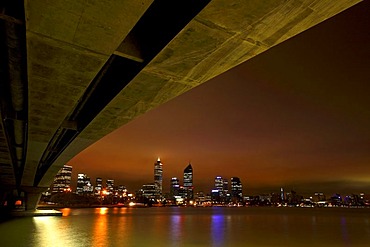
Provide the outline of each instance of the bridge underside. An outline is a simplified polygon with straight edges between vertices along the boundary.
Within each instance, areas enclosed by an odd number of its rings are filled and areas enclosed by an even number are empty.
[[[28,198],[27,209],[35,209],[37,202],[37,197],[43,189],[49,187],[58,170],[75,155],[102,137],[151,109],[158,106],[245,61],[356,4],[360,0],[239,0],[235,1],[221,0],[190,0],[94,1],[72,0],[57,1],[27,0],[10,0],[0,2],[0,88],[1,110],[0,139],[0,194],[2,206],[13,195]]]

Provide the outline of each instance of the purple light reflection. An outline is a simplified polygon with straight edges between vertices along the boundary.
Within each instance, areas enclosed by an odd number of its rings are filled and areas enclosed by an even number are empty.
[[[224,215],[217,215],[217,214],[212,216],[211,225],[211,230],[212,246],[225,246],[225,220]]]

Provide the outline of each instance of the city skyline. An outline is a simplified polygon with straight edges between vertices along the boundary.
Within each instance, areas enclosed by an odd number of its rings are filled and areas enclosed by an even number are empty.
[[[150,192],[164,197],[169,196],[180,195],[184,198],[193,199],[194,195],[200,193],[214,197],[217,189],[217,195],[224,197],[229,194],[230,198],[234,197],[245,198],[243,197],[258,196],[277,195],[282,198],[285,197],[285,193],[294,193],[298,192],[302,196],[309,197],[313,195],[319,194],[330,197],[331,196],[342,195],[349,196],[357,194],[361,194],[366,196],[370,196],[369,191],[360,191],[362,190],[352,191],[348,190],[344,193],[336,188],[331,191],[327,191],[319,189],[315,190],[305,188],[304,191],[296,191],[294,187],[284,187],[267,189],[263,191],[251,193],[245,193],[243,189],[242,182],[237,175],[230,177],[220,176],[218,175],[210,178],[213,183],[209,184],[202,189],[197,189],[193,186],[193,169],[190,163],[185,167],[182,180],[176,177],[171,177],[167,188],[162,188],[161,194],[159,193],[155,175],[157,171],[156,163],[163,165],[159,157],[154,164],[154,181],[147,181],[136,188],[127,188],[125,184],[116,185],[114,176],[109,176],[105,178],[99,176],[95,178],[90,178],[87,173],[79,173],[75,176],[77,179],[74,184],[70,183],[75,179],[70,179],[67,187],[69,188],[67,192],[74,192],[78,194],[82,194],[82,188],[88,181],[90,190],[88,191],[84,189],[84,192],[90,192],[96,195],[97,185],[98,187],[98,195],[103,188],[106,190],[113,190],[113,183],[115,188],[122,187],[126,189],[130,193],[136,194],[146,186],[151,186],[154,190]],[[61,173],[67,168],[71,174],[72,167],[66,164],[58,173],[55,178],[53,183],[50,188],[52,189],[60,173]],[[81,179],[83,186],[79,185],[79,180]],[[189,188],[191,188],[191,195],[189,198]],[[105,181],[106,186],[102,186],[103,181]],[[66,192],[64,189],[57,192]],[[91,183],[94,179],[95,184]],[[78,187],[81,187],[80,192]],[[161,171],[163,174],[163,169]]]
[[[128,187],[135,187],[151,180],[153,157],[160,156],[164,161],[163,183],[167,189],[171,177],[181,177],[182,168],[189,159],[195,168],[194,179],[195,190],[201,190],[212,181],[213,177],[221,174],[229,178],[238,173],[246,193],[252,194],[282,187],[300,190],[344,191],[370,192],[370,132],[368,127],[370,123],[369,74],[367,70],[370,66],[369,2],[365,1],[319,25],[281,44],[142,116],[112,133],[88,148],[69,162],[78,170],[84,170],[93,177],[99,174],[114,174]],[[208,177],[210,171],[214,174]]]
[[[190,163],[184,170],[183,185],[180,184],[180,180],[176,177],[171,178],[169,191],[159,191],[159,187],[156,181],[158,177],[154,176],[154,183],[145,183],[138,191],[130,191],[123,185],[116,185],[113,179],[107,178],[103,187],[103,179],[99,177],[96,178],[95,185],[91,184],[91,179],[86,173],[79,173],[77,183],[75,190],[70,185],[71,180],[72,166],[64,165],[55,177],[54,182],[48,191],[43,194],[43,201],[60,204],[79,203],[93,205],[100,205],[133,206],[164,206],[208,206],[275,206],[314,207],[337,207],[342,206],[355,208],[369,206],[369,200],[370,194],[360,193],[356,193],[342,194],[337,192],[330,194],[326,194],[322,192],[314,192],[304,195],[294,190],[285,190],[281,187],[279,193],[275,190],[268,193],[256,194],[244,194],[242,182],[239,177],[231,177],[230,182],[228,178],[217,176],[214,179],[214,184],[209,191],[198,191],[193,195],[193,180],[192,178],[193,170]],[[154,167],[154,175],[157,173],[157,165],[161,163],[159,157]],[[72,192],[78,196],[71,196]]]

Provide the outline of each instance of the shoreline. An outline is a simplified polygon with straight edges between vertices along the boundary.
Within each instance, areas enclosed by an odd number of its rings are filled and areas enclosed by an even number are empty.
[[[36,210],[47,210],[54,209],[56,210],[66,208],[77,208],[75,209],[82,208],[149,208],[166,207],[189,208],[189,207],[194,208],[221,208],[219,207],[226,208],[329,208],[336,209],[340,208],[353,209],[370,209],[370,206],[333,206],[311,207],[289,206],[226,206],[228,205],[223,206],[219,205],[209,206],[190,206],[168,205],[155,206],[141,205],[132,206],[124,205],[68,205],[70,206],[62,205],[39,205]]]

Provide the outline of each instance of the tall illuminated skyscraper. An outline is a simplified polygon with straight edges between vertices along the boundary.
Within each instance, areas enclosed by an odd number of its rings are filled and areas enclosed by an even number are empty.
[[[162,195],[162,187],[163,175],[162,177],[163,172],[162,168],[163,164],[161,162],[159,157],[156,162],[154,164],[154,183],[157,189],[157,193],[160,195]]]
[[[187,167],[184,170],[184,178],[183,176],[184,182],[184,187],[187,192],[187,199],[193,199],[193,172],[192,165],[189,163]]]

